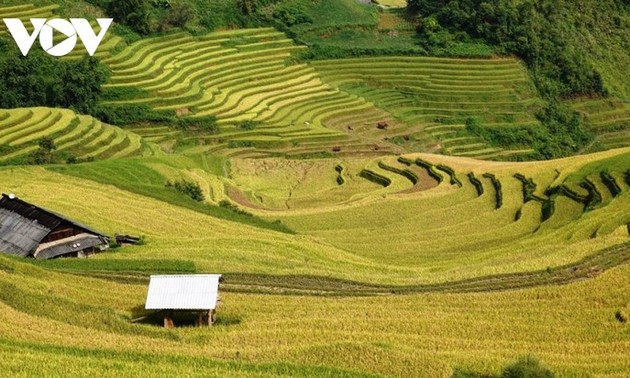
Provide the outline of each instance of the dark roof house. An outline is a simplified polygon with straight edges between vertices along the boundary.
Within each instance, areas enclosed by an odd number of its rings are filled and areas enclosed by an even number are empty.
[[[52,211],[33,205],[21,200],[13,195],[2,194],[0,201],[0,252],[25,257],[30,256],[41,259],[49,259],[59,257],[83,257],[107,249],[109,245],[109,237],[84,225]]]

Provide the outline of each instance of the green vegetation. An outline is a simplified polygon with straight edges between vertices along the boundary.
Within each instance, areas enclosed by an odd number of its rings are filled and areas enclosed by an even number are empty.
[[[520,130],[518,140],[535,145],[540,157],[547,159],[574,154],[594,146],[593,137],[587,130],[590,125],[561,100],[580,96],[605,97],[613,92],[626,98],[625,82],[616,69],[609,70],[610,64],[600,64],[604,55],[609,61],[627,65],[630,61],[626,49],[622,47],[628,39],[630,13],[625,5],[615,0],[553,3],[548,1],[532,0],[518,2],[484,1],[437,1],[409,0],[408,10],[422,15],[419,33],[426,48],[435,53],[452,47],[455,41],[470,43],[479,40],[493,46],[499,54],[516,54],[526,63],[538,91],[547,102],[536,115],[545,128],[541,131]],[[485,130],[476,133],[497,144],[513,137],[504,133]],[[452,51],[446,55],[459,55]]]
[[[112,235],[142,235],[139,245],[117,245],[88,259],[26,260],[0,254],[0,367],[11,376],[174,376],[481,377],[626,376],[630,371],[628,329],[630,309],[630,148],[630,110],[627,93],[627,6],[617,1],[571,3],[539,1],[416,1],[420,14],[407,13],[399,0],[383,1],[383,8],[353,0],[109,0],[33,2],[5,0],[0,7],[2,17],[66,17],[114,15],[118,21],[93,59],[85,59],[80,48],[67,57],[53,60],[40,52],[27,59],[2,53],[1,99],[0,124],[0,189]],[[162,314],[143,310],[150,274],[223,273],[218,320],[213,328],[195,328],[193,316],[176,314],[177,329],[162,329]],[[40,97],[27,98],[30,90],[46,90]],[[11,40],[0,22],[0,40]],[[86,93],[71,89],[85,82]]]
[[[588,58],[588,53],[576,35],[598,28],[606,27],[609,22],[623,23],[627,12],[624,6],[612,0],[582,2],[578,15],[576,5],[569,3],[552,4],[551,2],[532,0],[514,3],[495,1],[488,2],[476,1],[467,2],[461,1],[450,2],[438,1],[410,0],[408,9],[420,13],[423,17],[421,32],[425,34],[427,40],[431,40],[434,33],[442,27],[451,32],[462,32],[472,38],[480,38],[493,45],[502,52],[516,54],[528,64],[536,84],[543,97],[550,98],[584,95],[606,95],[602,78]],[[588,26],[588,21],[592,23],[595,13],[605,13],[616,20],[598,20],[597,27]],[[617,25],[615,34],[623,35],[628,30],[623,25]],[[570,31],[566,30],[567,19],[576,19],[576,24],[572,26]]]
[[[178,180],[174,182],[167,181],[166,187],[171,188],[171,187],[180,192],[186,195],[192,199],[199,202],[203,202],[205,198],[202,190],[198,183],[182,180]]]
[[[532,147],[541,150],[550,147],[546,143],[534,144],[529,134],[543,134],[544,130],[533,113],[538,107],[539,102],[522,66],[513,59],[499,59],[487,60],[471,59],[419,58],[415,57],[395,58],[384,57],[318,61],[313,63],[328,84],[342,88],[350,93],[364,97],[405,123],[401,125],[392,122],[391,131],[394,135],[404,133],[420,142],[411,142],[412,147],[426,139],[425,133],[438,140],[443,152],[454,155],[481,158],[512,159],[532,158],[536,152]],[[362,120],[371,116],[365,113],[364,117],[355,116],[350,124],[355,130],[360,129]],[[510,137],[500,138],[495,135]]]
[[[232,221],[281,232],[289,233],[293,232],[281,223],[265,221],[257,217],[252,217],[246,214],[241,214],[217,205],[208,203],[200,203],[205,199],[205,195],[198,183],[180,179],[171,180],[175,177],[181,177],[178,169],[195,167],[195,163],[184,158],[181,166],[170,164],[159,168],[166,168],[166,177],[150,167],[151,163],[147,164],[140,160],[109,161],[90,164],[84,164],[73,166],[65,166],[49,167],[50,170],[73,176],[97,181],[103,184],[116,186],[121,189],[153,198],[204,214]],[[176,190],[171,190],[167,183],[171,183]]]
[[[26,261],[7,257],[0,258],[3,311],[8,315],[0,330],[5,340],[21,340],[17,351],[5,351],[3,366],[23,372],[31,365],[22,363],[23,348],[77,350],[90,349],[90,358],[77,351],[66,371],[83,370],[88,362],[98,372],[112,350],[130,357],[119,362],[134,372],[149,361],[162,372],[181,367],[176,356],[186,355],[186,363],[202,366],[207,361],[222,360],[228,375],[237,373],[245,366],[293,366],[288,375],[352,374],[367,375],[453,376],[456,371],[490,376],[527,371],[553,372],[559,376],[586,374],[625,374],[628,370],[624,319],[628,312],[628,198],[630,188],[623,178],[628,170],[628,150],[542,163],[492,163],[424,154],[374,158],[339,158],[315,160],[241,159],[215,160],[175,155],[126,160],[113,160],[50,168],[30,167],[0,169],[2,184],[22,197],[113,234],[119,232],[145,235],[145,245],[122,247],[87,260]],[[225,276],[217,325],[210,330],[185,327],[167,331],[148,320],[131,323],[140,315],[149,273],[223,272]],[[275,233],[243,221],[183,205],[187,198],[164,187],[164,181],[196,181],[208,201],[227,201],[256,218],[280,219],[301,234]],[[555,196],[555,213],[545,221],[538,201],[524,201],[522,183],[514,175],[519,174],[536,184],[527,191],[542,199],[548,187],[561,184],[587,197],[579,185],[587,178],[599,191],[603,202],[589,212],[568,196]],[[391,180],[387,187],[371,183],[358,175],[365,168]],[[445,179],[440,185],[424,188],[429,172],[438,172]],[[496,187],[487,176],[501,183],[503,205],[496,209]],[[621,191],[614,197],[603,177],[614,178]],[[472,181],[462,179],[472,173],[484,189],[481,196]],[[516,360],[533,352],[544,362],[544,369],[532,359]],[[45,362],[60,358],[58,353],[37,354]],[[269,347],[269,331],[284,345]],[[53,373],[62,368],[51,361],[44,370]],[[261,368],[255,371],[264,377],[278,372]],[[458,178],[462,186],[452,185],[448,177]],[[570,354],[570,358],[557,354],[558,347]],[[55,328],[55,336],[39,330]],[[378,354],[379,362],[363,357]],[[337,185],[340,172],[346,181]],[[435,357],[436,346],[444,352]],[[479,332],[490,336],[480,340]]]
[[[76,61],[63,61],[50,56],[41,50],[34,49],[25,57],[12,45],[0,38],[0,77],[7,79],[0,81],[0,108],[9,108],[41,106],[70,108],[83,113],[89,113],[94,110],[100,98],[100,86],[107,81],[108,75],[107,71],[101,66],[96,58],[86,58]]]

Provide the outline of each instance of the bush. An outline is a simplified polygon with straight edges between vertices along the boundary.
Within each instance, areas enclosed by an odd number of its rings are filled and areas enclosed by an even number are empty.
[[[495,203],[496,201],[495,207],[496,209],[500,209],[503,205],[503,198],[502,185],[499,179],[493,174],[489,173],[486,173],[482,176],[490,180],[495,190],[496,195],[495,196]]]
[[[216,116],[212,115],[203,117],[195,118],[185,117],[187,118],[177,117],[170,120],[174,125],[176,127],[180,129],[190,131],[194,131],[215,132],[217,129]]]
[[[97,118],[107,123],[122,126],[144,122],[155,123],[160,122],[167,123],[175,118],[175,112],[159,112],[144,104],[126,104],[124,105],[103,105],[98,107],[93,114]]]
[[[391,180],[388,178],[366,169],[363,169],[359,174],[359,176],[367,180],[384,187],[387,187],[391,185]]]
[[[482,182],[477,178],[473,172],[469,172],[467,176],[468,176],[469,180],[471,183],[475,188],[478,196],[482,196],[484,193],[484,188]]]
[[[247,120],[239,122],[238,127],[238,128],[242,130],[249,131],[253,130],[257,127],[258,123],[256,121],[250,120]]]
[[[57,148],[54,141],[51,137],[44,137],[38,141],[38,144],[39,148],[45,151],[50,152],[57,149],[55,148]]]
[[[483,139],[493,146],[516,149],[521,148],[533,148],[536,152],[535,158],[551,159],[573,155],[578,152],[592,141],[594,137],[579,114],[558,101],[551,100],[537,112],[536,116],[543,126],[535,128],[527,127],[495,128],[486,127],[476,118],[470,117],[465,120],[465,131]]]
[[[223,200],[219,202],[219,206],[223,208],[227,209],[237,214],[242,215],[249,216],[253,216],[252,214],[246,211],[241,209],[237,206],[226,200]]]
[[[166,124],[182,130],[192,131],[215,132],[217,128],[215,115],[196,118],[188,117],[178,117],[174,111],[157,111],[145,104],[127,104],[123,105],[103,105],[95,109],[93,116],[107,123],[122,126],[144,123],[157,123]]]
[[[205,199],[203,192],[199,184],[195,182],[192,182],[184,180],[178,180],[174,182],[167,181],[166,186],[174,189],[186,195],[192,199],[199,202],[203,202]]]
[[[299,24],[308,23],[312,23],[313,21],[311,17],[307,13],[304,4],[296,2],[285,2],[287,3],[282,3],[276,7],[273,13],[273,17],[279,22],[287,26],[291,26]]]

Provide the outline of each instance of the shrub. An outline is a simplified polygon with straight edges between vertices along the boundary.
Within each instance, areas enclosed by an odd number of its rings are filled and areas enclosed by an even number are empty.
[[[544,222],[551,218],[555,212],[555,202],[553,198],[548,199],[542,202],[542,222]]]
[[[589,194],[586,199],[585,211],[593,210],[602,203],[602,196],[593,182],[588,179],[586,179],[579,185],[583,188],[587,190]]]
[[[248,216],[253,216],[252,214],[242,209],[237,206],[226,200],[223,200],[219,202],[219,206],[226,209],[238,214]]]
[[[344,167],[341,165],[336,165],[335,168],[335,170],[338,174],[336,181],[339,186],[345,184],[345,179],[343,175]]]
[[[189,3],[185,2],[176,2],[167,6],[168,10],[162,19],[159,26],[159,30],[165,30],[170,27],[183,28],[187,26],[187,24],[195,19],[196,13],[195,7]]]
[[[475,188],[477,192],[478,196],[482,196],[484,193],[484,188],[482,182],[477,178],[475,176],[473,172],[469,172],[467,176],[468,176],[469,180],[471,183]]]
[[[4,154],[9,153],[15,150],[15,147],[13,147],[8,144],[0,144],[0,155]]]
[[[107,123],[121,126],[144,122],[155,123],[160,122],[167,123],[175,119],[175,112],[169,112],[163,111],[159,112],[154,110],[149,106],[145,104],[127,104],[123,105],[107,105],[99,106],[95,111],[93,115],[97,118]]]
[[[388,178],[366,169],[364,169],[360,172],[359,176],[367,180],[384,187],[387,187],[391,185],[391,180]]]
[[[566,15],[572,11],[570,5],[561,5],[553,8],[541,1],[506,2],[497,0],[444,1],[420,0],[408,0],[408,10],[424,17],[422,27],[418,30],[423,43],[430,49],[437,47],[443,47],[456,41],[472,41],[480,39],[494,46],[497,51],[517,55],[525,60],[532,72],[538,88],[546,98],[579,95],[599,95],[606,94],[601,76],[578,47],[571,33],[566,32]]]
[[[496,199],[495,197],[496,205],[496,209],[500,209],[501,208],[503,204],[503,200],[502,185],[500,181],[496,177],[496,176],[490,173],[486,173],[482,176],[489,179],[490,179],[495,190],[496,194]]]
[[[463,186],[462,182],[458,179],[454,169],[442,164],[438,165],[436,167],[443,171],[447,172],[447,173],[450,177],[450,184],[453,185],[458,185],[456,186],[461,187]]]
[[[238,127],[238,128],[242,130],[249,131],[253,130],[258,126],[258,122],[251,120],[247,120],[239,122]]]
[[[57,149],[54,140],[50,137],[44,137],[38,141],[38,144],[39,148],[45,151],[50,152]]]
[[[544,202],[545,200],[537,196],[535,192],[537,188],[537,184],[533,180],[532,178],[527,178],[521,174],[517,173],[513,176],[522,183],[523,202],[526,203],[533,201]]]
[[[186,195],[192,199],[199,202],[204,202],[205,197],[201,188],[199,184],[195,182],[192,182],[184,180],[178,180],[174,182],[167,181],[166,187],[170,187]]]
[[[617,197],[622,191],[621,187],[618,185],[614,177],[607,171],[604,171],[600,173],[600,175],[603,183],[604,183],[611,193],[613,197]]]
[[[293,2],[288,2],[286,3],[282,3],[276,7],[273,13],[273,17],[279,22],[287,26],[291,26],[299,24],[308,23],[312,23],[313,21],[311,17],[306,13],[305,7],[303,3]]]
[[[417,158],[416,163],[417,165],[427,170],[427,173],[439,183],[443,182],[444,178],[441,174],[437,172],[432,164]]]
[[[496,376],[494,375],[478,373],[473,371],[466,370],[460,369],[455,369],[451,377],[452,378],[496,378]]]
[[[184,130],[193,131],[215,132],[217,129],[216,116],[212,115],[211,116],[199,117],[200,118],[180,117],[175,117],[170,120],[177,128]]]

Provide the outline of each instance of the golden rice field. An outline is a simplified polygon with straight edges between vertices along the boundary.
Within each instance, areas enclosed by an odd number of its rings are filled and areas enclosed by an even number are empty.
[[[145,235],[147,244],[110,251],[87,261],[67,260],[39,263],[0,257],[3,312],[8,315],[0,327],[3,368],[16,374],[32,375],[36,365],[19,363],[26,360],[41,362],[51,375],[81,375],[89,371],[129,377],[148,372],[177,372],[192,376],[449,376],[457,368],[493,374],[520,355],[535,354],[560,376],[623,376],[628,373],[629,328],[615,319],[615,312],[630,312],[628,258],[629,188],[624,176],[630,168],[630,150],[618,150],[587,156],[540,163],[494,163],[432,155],[407,155],[402,158],[355,158],[306,161],[233,159],[214,161],[185,157],[115,160],[60,167],[7,167],[0,169],[2,189],[111,233],[122,232]],[[218,324],[213,329],[181,328],[169,332],[151,324],[133,323],[145,301],[147,274],[163,270],[225,273],[226,279]],[[281,220],[298,234],[280,233],[228,221],[105,184],[95,171],[123,180],[126,165],[140,183],[183,177],[198,182],[206,189],[208,203],[226,199],[264,219]],[[585,197],[588,191],[580,185],[588,178],[602,198],[590,209],[565,195],[546,195],[555,201],[555,212],[543,222],[540,200],[524,201],[523,183],[514,177],[518,172],[538,185],[532,194],[543,199],[546,188],[561,185]],[[599,173],[606,170],[622,190],[612,195]],[[498,209],[496,190],[486,173],[501,181],[502,203]],[[414,183],[393,170],[414,172],[425,184]],[[367,170],[390,180],[378,183],[361,172]],[[484,188],[481,196],[469,176],[472,171]],[[594,262],[587,260],[612,247],[617,248]],[[562,281],[555,281],[563,266],[569,267]]]
[[[217,116],[219,132],[199,135],[163,125],[144,124],[124,129],[69,110],[45,108],[0,109],[0,190],[87,224],[110,235],[121,233],[143,236],[143,245],[115,248],[88,259],[30,260],[0,254],[0,375],[12,376],[359,377],[452,377],[457,370],[477,373],[476,377],[496,377],[504,366],[523,356],[535,355],[559,377],[629,377],[630,373],[630,157],[628,126],[630,106],[619,99],[573,99],[568,104],[582,115],[597,137],[583,152],[607,151],[544,162],[496,162],[479,159],[526,158],[531,150],[504,150],[465,132],[465,119],[474,118],[493,128],[541,127],[533,114],[540,100],[522,64],[517,59],[451,59],[420,57],[388,57],[296,62],[294,54],[304,48],[273,28],[222,30],[198,36],[181,31],[128,43],[111,33],[97,55],[111,70],[105,106],[137,104],[191,118]],[[162,328],[160,318],[143,310],[149,275],[158,273],[224,273],[217,324],[209,329],[192,327],[191,318],[177,318],[183,326],[170,330]],[[81,163],[35,166],[19,165],[38,150],[41,138],[51,137],[62,156],[78,158]],[[1,17],[53,17],[58,6],[38,5],[0,6]],[[205,198],[198,203],[166,184],[180,179],[197,184]],[[378,1],[386,7],[404,7],[405,1]],[[254,128],[242,128],[243,121],[253,121]]]
[[[38,149],[38,142],[45,137],[52,138],[56,146],[56,151],[82,159],[97,159],[120,158],[147,155],[152,153],[151,147],[137,134],[104,123],[90,116],[79,115],[70,110],[46,108],[22,108],[18,109],[0,109],[0,162],[19,161]]]

